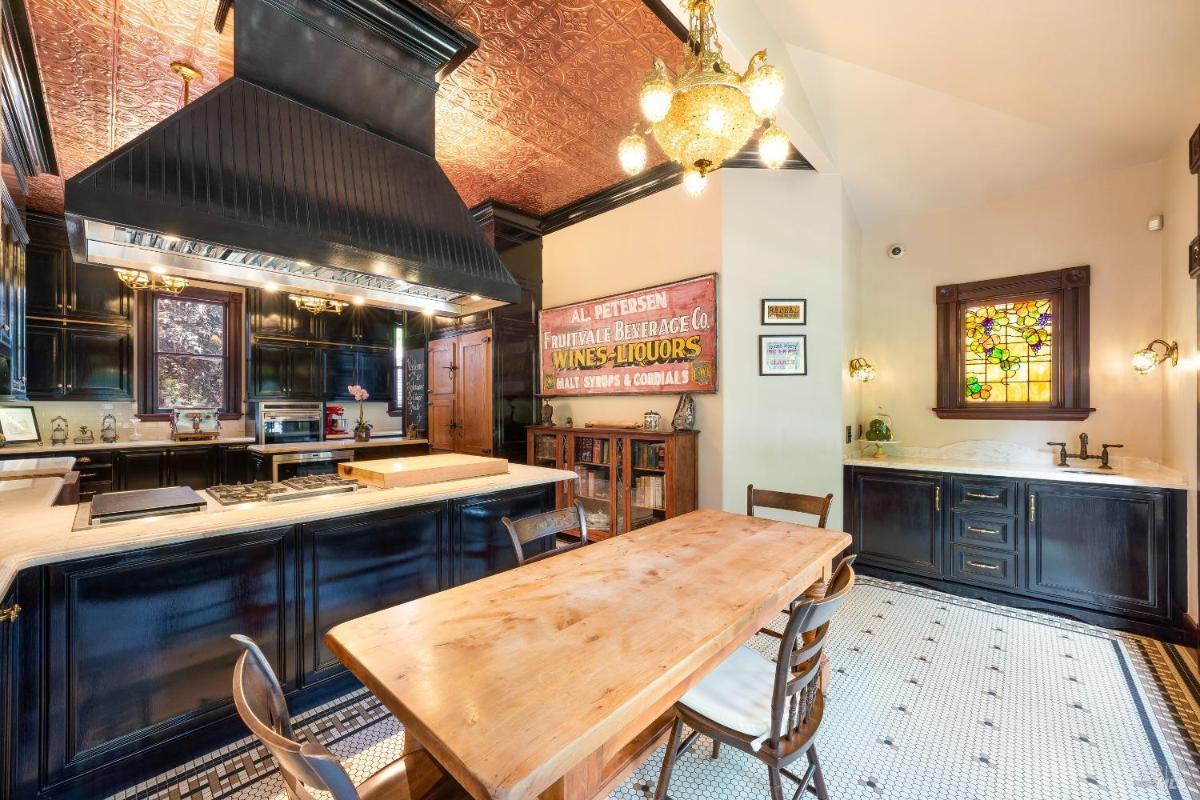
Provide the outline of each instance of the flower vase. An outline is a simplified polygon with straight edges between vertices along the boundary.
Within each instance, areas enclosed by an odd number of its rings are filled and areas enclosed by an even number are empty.
[[[355,441],[360,442],[369,442],[371,438],[371,431],[370,427],[364,424],[360,424],[355,427],[354,434]]]

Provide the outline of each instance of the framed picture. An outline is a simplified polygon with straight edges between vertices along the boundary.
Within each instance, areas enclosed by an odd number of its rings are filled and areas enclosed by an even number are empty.
[[[40,435],[33,406],[5,406],[0,408],[0,432],[4,435],[6,443],[35,443],[40,442]]]
[[[760,376],[790,376],[807,374],[806,347],[806,335],[760,335]]]
[[[806,325],[806,299],[762,299],[761,324],[766,325]]]

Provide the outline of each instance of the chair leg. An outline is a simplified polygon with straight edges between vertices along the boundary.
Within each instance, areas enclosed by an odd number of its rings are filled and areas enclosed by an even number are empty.
[[[714,759],[718,758],[719,754],[720,746],[720,742],[714,739],[712,742],[711,758]]]
[[[655,789],[655,800],[666,800],[668,787],[682,734],[683,726],[682,720],[676,716],[664,755],[658,783]]]
[[[779,769],[775,767],[768,767],[770,784],[770,788],[772,800],[784,800],[784,796],[783,792],[781,774]]]
[[[813,786],[816,794],[819,800],[828,800],[828,794],[826,785],[824,780],[823,773],[817,754],[815,745],[809,748],[807,752],[807,756],[810,763],[814,769],[813,782]]]

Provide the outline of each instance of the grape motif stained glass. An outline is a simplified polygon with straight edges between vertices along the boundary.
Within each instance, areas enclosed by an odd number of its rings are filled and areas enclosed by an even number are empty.
[[[969,307],[964,310],[962,319],[965,342],[965,399],[970,403],[1011,403],[1048,404],[1052,403],[1053,347],[1053,310],[1051,299],[1035,298],[1027,300]]]

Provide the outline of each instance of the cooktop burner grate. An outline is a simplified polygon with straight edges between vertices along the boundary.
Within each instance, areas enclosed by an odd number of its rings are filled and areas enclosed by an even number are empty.
[[[259,502],[268,500],[270,496],[286,492],[287,488],[282,485],[264,481],[245,484],[211,486],[207,488],[208,494],[219,503],[223,505],[231,505],[250,502]]]

